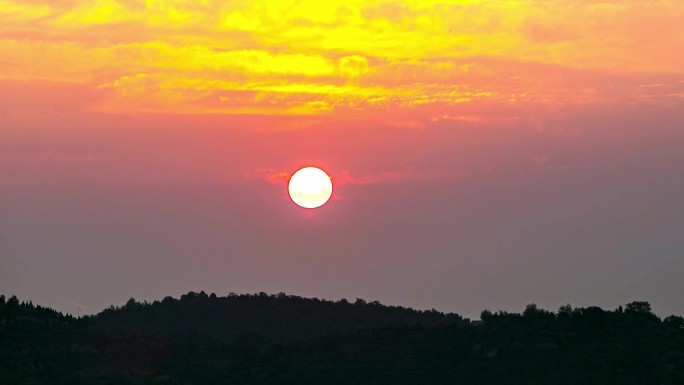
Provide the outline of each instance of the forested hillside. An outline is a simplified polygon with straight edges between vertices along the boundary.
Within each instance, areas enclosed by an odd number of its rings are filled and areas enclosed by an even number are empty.
[[[359,300],[334,302],[280,294],[232,295],[225,297],[191,292],[178,299],[169,297],[152,303],[140,303],[132,299],[120,308],[112,307],[94,316],[77,318],[10,297],[0,297],[0,384],[467,384],[684,384],[684,318],[676,316],[660,319],[653,314],[648,302],[633,302],[610,312],[596,307],[576,308],[566,305],[553,313],[529,304],[522,314],[482,311],[482,322],[471,322],[457,315],[432,311],[424,312]]]

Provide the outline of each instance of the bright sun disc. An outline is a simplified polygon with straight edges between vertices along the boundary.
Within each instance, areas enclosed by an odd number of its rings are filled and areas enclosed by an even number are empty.
[[[332,183],[330,178],[323,170],[313,167],[306,167],[297,171],[290,179],[288,188],[290,196],[294,203],[305,208],[316,208],[321,206],[328,201],[332,194]]]

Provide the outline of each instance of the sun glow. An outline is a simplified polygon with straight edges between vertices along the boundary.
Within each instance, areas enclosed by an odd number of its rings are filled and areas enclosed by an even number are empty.
[[[294,203],[305,208],[316,208],[325,204],[330,198],[332,194],[332,183],[330,178],[323,170],[313,167],[306,167],[297,171],[292,177],[289,182],[288,188],[290,196]]]

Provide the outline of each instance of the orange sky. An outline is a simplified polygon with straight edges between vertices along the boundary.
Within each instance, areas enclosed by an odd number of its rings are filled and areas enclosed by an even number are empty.
[[[193,290],[211,292],[280,292],[337,299],[345,297],[458,312],[475,318],[483,308],[520,311],[531,301],[551,310],[570,301],[575,306],[602,305],[610,309],[634,300],[650,300],[656,311],[682,314],[684,209],[684,1],[500,0],[431,1],[85,0],[0,0],[0,292],[72,312],[77,307],[92,312],[131,298],[152,300]],[[320,166],[332,175],[335,193],[323,208],[307,211],[293,204],[287,194],[287,177],[304,165]]]
[[[532,0],[502,1],[480,0],[454,1],[312,1],[49,0],[0,0],[0,82],[15,81],[47,87],[45,92],[54,92],[51,82],[75,86],[83,109],[119,113],[139,112],[292,115],[354,115],[388,110],[422,108],[416,120],[438,119],[457,106],[480,101],[501,103],[593,103],[617,98],[682,97],[683,79],[670,75],[683,73],[684,5],[681,1],[644,1]]]

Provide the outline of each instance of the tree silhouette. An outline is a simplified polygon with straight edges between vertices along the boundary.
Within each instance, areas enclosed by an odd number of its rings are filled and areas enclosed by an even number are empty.
[[[124,306],[124,308],[130,309],[134,308],[138,305],[137,301],[133,298],[131,297],[126,303]]]
[[[570,304],[566,304],[566,305],[561,306],[558,311],[558,316],[561,317],[569,317],[572,315],[572,311],[573,311],[572,307]]]
[[[625,313],[648,314],[652,314],[650,303],[645,301],[633,301],[635,302],[628,303],[625,308]]]
[[[672,315],[667,317],[663,320],[663,323],[669,327],[677,329],[684,329],[684,317]]]
[[[485,321],[492,318],[493,315],[491,311],[486,309],[480,313],[480,319],[483,321]]]
[[[18,308],[20,305],[20,303],[18,299],[15,295],[12,295],[7,302],[8,307],[13,308]]]
[[[304,384],[445,384],[560,384],[565,385],[594,383],[630,385],[654,384],[679,385],[684,384],[684,318],[672,315],[660,321],[643,300],[626,305],[628,312],[606,311],[598,307],[572,308],[568,303],[555,314],[530,303],[521,313],[482,310],[483,327],[455,315],[383,305],[376,301],[330,301],[279,294],[231,294],[225,297],[204,294],[200,291],[185,294],[179,299],[167,297],[160,301],[139,303],[132,298],[121,308],[111,307],[94,316],[75,318],[13,297],[0,303],[0,384],[203,384],[287,385]]]

